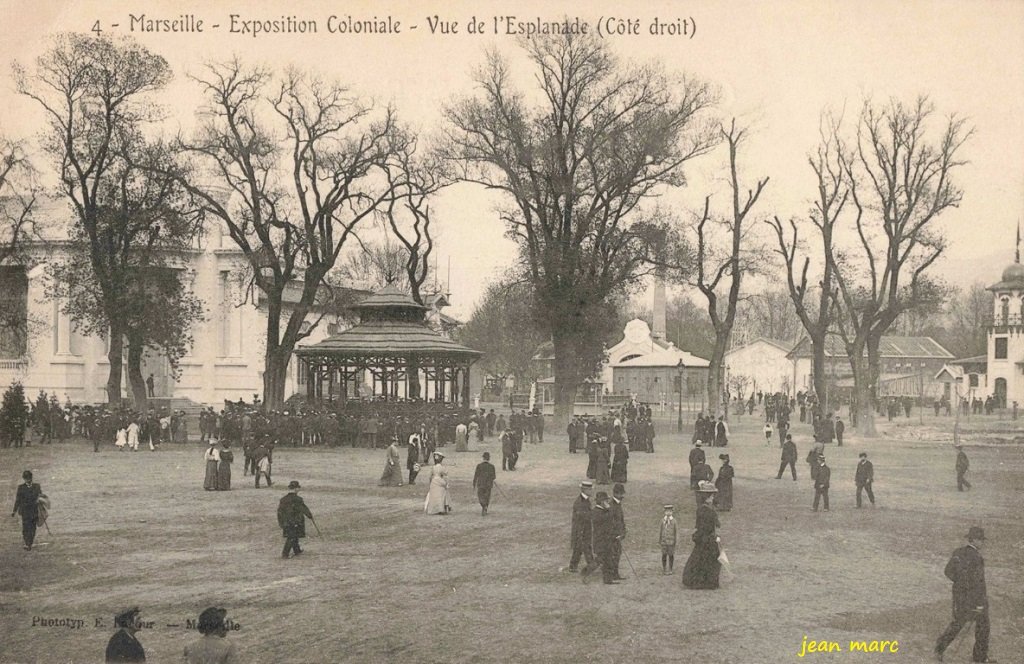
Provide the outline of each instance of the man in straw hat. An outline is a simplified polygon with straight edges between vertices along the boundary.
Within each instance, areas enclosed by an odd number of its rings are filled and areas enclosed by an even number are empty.
[[[114,621],[118,629],[111,637],[108,643],[105,654],[105,660],[107,664],[129,662],[134,663],[146,661],[144,648],[135,636],[140,624],[139,620],[140,608],[136,606],[126,609],[115,615]]]
[[[938,661],[942,661],[944,652],[964,627],[972,621],[975,623],[975,640],[972,661],[994,663],[988,656],[989,636],[990,630],[987,595],[984,571],[984,560],[980,552],[986,539],[983,529],[977,526],[971,526],[967,535],[967,545],[955,550],[945,568],[944,573],[953,583],[952,591],[953,601],[953,619],[937,641],[935,648],[935,654]]]
[[[292,551],[296,556],[303,553],[299,545],[299,539],[305,537],[305,518],[313,518],[312,514],[298,493],[300,486],[299,482],[294,480],[289,483],[288,488],[289,493],[284,496],[280,501],[277,515],[279,524],[283,531],[285,542],[281,557],[287,559]]]
[[[576,573],[581,556],[585,558],[586,562],[584,573],[589,573],[594,564],[592,544],[592,522],[590,496],[593,489],[593,482],[589,480],[580,483],[578,497],[574,502],[572,511],[571,534],[571,541],[572,553],[568,570]]]

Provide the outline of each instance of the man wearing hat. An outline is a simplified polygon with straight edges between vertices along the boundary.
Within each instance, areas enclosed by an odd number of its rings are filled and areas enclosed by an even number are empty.
[[[619,565],[622,553],[622,545],[626,532],[622,502],[625,495],[624,486],[618,483],[613,486],[613,495],[608,509],[612,519],[612,539],[610,551],[610,561],[612,565],[613,577],[618,580],[624,579],[619,570]]]
[[[815,495],[813,503],[813,511],[818,512],[819,500],[823,499],[824,505],[824,511],[829,511],[829,500],[828,491],[830,484],[830,470],[826,463],[824,456],[819,456],[817,459],[818,465],[815,477]]]
[[[494,466],[490,462],[490,456],[489,452],[484,452],[482,456],[483,460],[476,468],[474,473],[473,486],[477,491],[478,499],[482,509],[481,515],[487,515],[491,493],[496,477],[496,471]]]
[[[672,573],[674,562],[674,553],[677,540],[677,524],[673,515],[674,506],[670,504],[663,505],[664,515],[660,527],[659,538],[662,554],[663,573],[668,574]]]
[[[288,486],[289,493],[280,500],[278,511],[278,522],[283,531],[285,543],[282,553],[282,557],[287,559],[292,551],[296,556],[302,553],[298,540],[305,537],[305,518],[313,519],[313,515],[298,494],[300,487],[299,482],[292,480]]]
[[[691,489],[696,489],[698,482],[703,478],[698,478],[696,474],[696,469],[699,464],[704,464],[706,460],[704,449],[702,449],[702,440],[696,440],[689,454],[689,463],[691,470]]]
[[[782,447],[781,461],[778,473],[776,479],[781,479],[787,464],[790,468],[793,481],[797,480],[795,468],[795,462],[798,456],[798,452],[795,443],[793,442],[791,434],[787,434],[785,441]]]
[[[701,449],[702,454],[698,457],[698,461],[691,469],[691,486],[696,490],[700,483],[705,481],[710,482],[714,477],[714,472],[706,461]],[[696,504],[700,504],[702,501],[701,495],[695,493],[696,497]]]
[[[113,620],[118,629],[112,636],[108,642],[105,655],[106,664],[132,662],[130,663],[146,662],[144,648],[135,636],[139,625],[138,618],[140,611],[139,607],[133,607],[116,614]]]
[[[964,486],[970,491],[971,487],[970,482],[966,480],[965,475],[969,468],[969,460],[961,444],[957,443],[954,447],[957,449],[956,470],[958,491],[964,491]]]
[[[941,662],[945,650],[957,636],[964,626],[974,620],[975,626],[975,641],[972,662],[996,662],[988,658],[989,634],[990,630],[987,595],[984,572],[984,561],[980,551],[986,538],[981,527],[971,526],[967,535],[968,544],[955,550],[945,568],[944,573],[953,583],[952,591],[953,599],[953,619],[939,638],[935,647],[936,658]]]
[[[614,549],[616,538],[615,518],[609,510],[609,499],[606,492],[597,492],[593,514],[593,542],[594,554],[602,571],[602,579],[604,584],[611,584],[618,583],[615,572]]]
[[[855,477],[855,483],[857,488],[856,499],[856,507],[862,508],[862,492],[866,491],[868,497],[872,505],[876,504],[872,489],[873,477],[873,464],[867,458],[868,454],[862,451],[859,455],[860,460],[857,467]]]
[[[585,574],[589,572],[594,565],[592,543],[593,528],[591,513],[590,494],[593,488],[593,481],[587,480],[580,483],[580,495],[573,503],[571,530],[571,539],[572,553],[569,566],[569,572],[577,572],[580,556],[584,557],[586,561]]]
[[[22,475],[24,482],[17,487],[16,500],[11,514],[13,518],[16,514],[20,514],[22,522],[23,546],[24,550],[31,550],[35,536],[39,518],[39,500],[42,492],[39,484],[33,482],[33,473],[29,470],[25,470]]]

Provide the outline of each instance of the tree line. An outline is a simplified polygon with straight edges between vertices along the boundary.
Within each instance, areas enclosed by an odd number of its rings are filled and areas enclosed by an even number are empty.
[[[691,298],[675,307],[697,326],[685,334],[703,344],[710,362],[707,400],[712,411],[721,409],[723,362],[739,316],[760,306],[772,319],[783,301],[813,345],[815,392],[824,395],[824,338],[840,333],[850,355],[862,431],[873,432],[870,403],[879,373],[880,336],[915,313],[942,305],[949,292],[930,272],[946,246],[936,221],[963,198],[954,178],[972,129],[956,116],[939,118],[929,99],[866,101],[851,119],[822,114],[819,143],[806,158],[817,185],[807,192],[808,212],[791,218],[763,208],[762,195],[772,184],[768,174],[747,180],[742,166],[750,129],[716,113],[717,90],[711,82],[667,70],[661,64],[625,62],[607,43],[591,35],[545,35],[519,43],[534,74],[532,89],[514,82],[506,56],[490,51],[474,75],[475,88],[446,104],[440,129],[430,136],[417,136],[391,107],[376,105],[339,83],[292,69],[276,71],[236,59],[208,65],[189,76],[201,93],[198,128],[187,135],[161,136],[164,112],[157,99],[173,75],[167,61],[131,40],[63,34],[30,66],[14,65],[16,89],[37,103],[47,122],[39,150],[57,174],[59,194],[73,207],[72,256],[51,269],[55,292],[79,330],[110,333],[108,399],[118,399],[126,349],[133,394],[139,391],[134,367],[144,347],[158,348],[174,363],[191,343],[190,329],[205,315],[170,256],[195,242],[210,221],[220,224],[243,257],[250,283],[267,305],[264,404],[273,409],[283,402],[286,369],[296,344],[312,332],[336,291],[328,286],[340,276],[376,271],[406,284],[419,301],[431,267],[431,200],[453,182],[475,183],[502,195],[496,212],[519,251],[506,279],[492,285],[462,337],[479,342],[495,372],[520,373],[528,365],[527,344],[553,342],[556,416],[569,414],[577,385],[595,370],[631,296],[650,275],[685,287]],[[673,209],[661,202],[666,194],[691,185],[686,169],[698,160],[719,162],[724,186],[709,185],[697,210]],[[37,184],[21,166],[20,208],[30,220]],[[774,300],[750,297],[750,279],[780,280],[784,288],[772,290]],[[388,231],[384,247],[364,245],[359,231],[375,224]],[[6,142],[4,163],[28,164],[23,145]],[[298,289],[298,302],[285,307],[285,289]]]

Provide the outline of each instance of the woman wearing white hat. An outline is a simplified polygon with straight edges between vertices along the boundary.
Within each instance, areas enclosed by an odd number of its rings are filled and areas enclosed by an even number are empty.
[[[682,582],[685,587],[692,589],[717,589],[719,585],[719,576],[721,568],[719,542],[717,531],[720,526],[719,518],[713,506],[714,499],[717,489],[711,481],[701,481],[698,486],[698,495],[703,499],[696,512],[696,527],[693,537],[695,546],[683,570]]]
[[[448,469],[443,465],[444,456],[440,451],[433,454],[434,463],[431,469],[431,475],[429,489],[425,502],[424,510],[426,514],[446,514],[451,512],[451,504],[448,489]]]

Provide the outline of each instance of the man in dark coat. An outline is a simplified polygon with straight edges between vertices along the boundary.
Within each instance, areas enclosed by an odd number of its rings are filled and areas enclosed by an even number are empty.
[[[119,629],[112,636],[108,642],[105,654],[105,660],[107,664],[120,663],[137,663],[146,661],[144,648],[135,636],[139,625],[138,617],[140,612],[139,607],[132,607],[116,615],[114,619],[115,624]]]
[[[627,467],[629,456],[629,450],[620,437],[614,446],[614,455],[611,468],[611,481],[617,483],[627,483]]]
[[[298,493],[300,486],[299,481],[291,481],[288,486],[289,492],[280,501],[277,514],[279,524],[283,531],[285,543],[282,553],[282,558],[288,558],[290,552],[294,551],[294,555],[300,555],[302,551],[299,546],[299,539],[305,537],[305,518],[314,519],[312,514]]]
[[[984,560],[980,551],[986,538],[982,527],[972,526],[967,535],[968,544],[954,551],[944,570],[945,575],[953,582],[952,592],[953,600],[953,619],[939,638],[935,647],[935,653],[938,660],[942,661],[943,654],[965,625],[974,620],[975,625],[975,641],[972,660],[976,662],[995,662],[988,658],[989,635],[990,629],[987,594],[984,570]]]
[[[830,412],[822,422],[820,440],[825,443],[830,444],[832,443],[835,437],[835,425]]]
[[[719,447],[728,445],[728,429],[723,416],[719,416],[718,421],[715,427],[714,445]]]
[[[625,493],[623,485],[618,483],[613,486],[612,498],[609,504],[609,512],[612,518],[613,538],[611,543],[610,558],[614,578],[618,580],[624,579],[619,570],[619,565],[622,553],[622,545],[626,532],[622,503]]]
[[[793,481],[797,480],[795,468],[795,463],[798,454],[796,446],[792,439],[791,435],[787,434],[785,442],[782,447],[781,462],[776,479],[781,479],[784,471],[787,465],[790,467],[792,475]]]
[[[500,438],[502,446],[502,467],[503,471],[515,471],[515,466],[514,458],[517,454],[515,448],[515,444],[511,430],[506,429],[500,434]]]
[[[569,423],[567,427],[567,431],[569,446],[569,453],[576,453],[578,430],[577,420],[574,418]]]
[[[594,565],[592,536],[593,536],[590,496],[593,486],[593,482],[588,480],[580,483],[580,494],[573,504],[571,530],[571,539],[572,553],[568,571],[577,572],[580,556],[584,557],[586,561],[585,574],[590,572]]]
[[[873,464],[867,458],[867,453],[862,452],[859,456],[860,460],[857,467],[855,477],[855,483],[857,488],[856,499],[856,505],[858,508],[862,507],[862,492],[866,492],[871,504],[875,505],[875,500],[872,487],[873,481]]]
[[[843,437],[845,430],[845,425],[841,418],[837,415],[835,420],[834,429],[838,447],[839,446],[843,446]]]
[[[16,500],[11,516],[20,514],[22,521],[22,530],[25,550],[31,550],[35,537],[39,513],[38,503],[41,492],[40,484],[32,482],[33,476],[31,471],[25,470],[22,475],[24,482],[17,487]]]
[[[482,509],[481,515],[487,515],[492,490],[496,477],[496,472],[495,467],[489,462],[490,456],[489,452],[484,452],[482,456],[484,460],[476,466],[473,481],[473,487],[477,490],[478,499]]]
[[[815,478],[815,495],[813,503],[813,511],[818,512],[819,500],[823,499],[824,505],[824,511],[829,511],[829,500],[828,491],[830,484],[830,471],[823,456],[818,456],[818,469]]]
[[[965,486],[969,491],[971,487],[970,482],[964,477],[969,468],[969,461],[967,456],[963,449],[962,445],[955,445],[958,452],[956,462],[956,470],[958,491],[964,491]]]
[[[696,475],[696,469],[699,464],[703,464],[706,459],[704,450],[702,448],[702,444],[699,439],[695,444],[694,448],[692,448],[689,454],[689,463],[691,470],[691,475],[690,479],[691,483],[691,489],[696,489],[699,480]]]
[[[598,491],[595,502],[595,508],[593,512],[593,545],[594,553],[601,568],[603,583],[608,584],[617,583],[614,571],[613,548],[616,540],[614,518],[609,509],[607,493]]]

